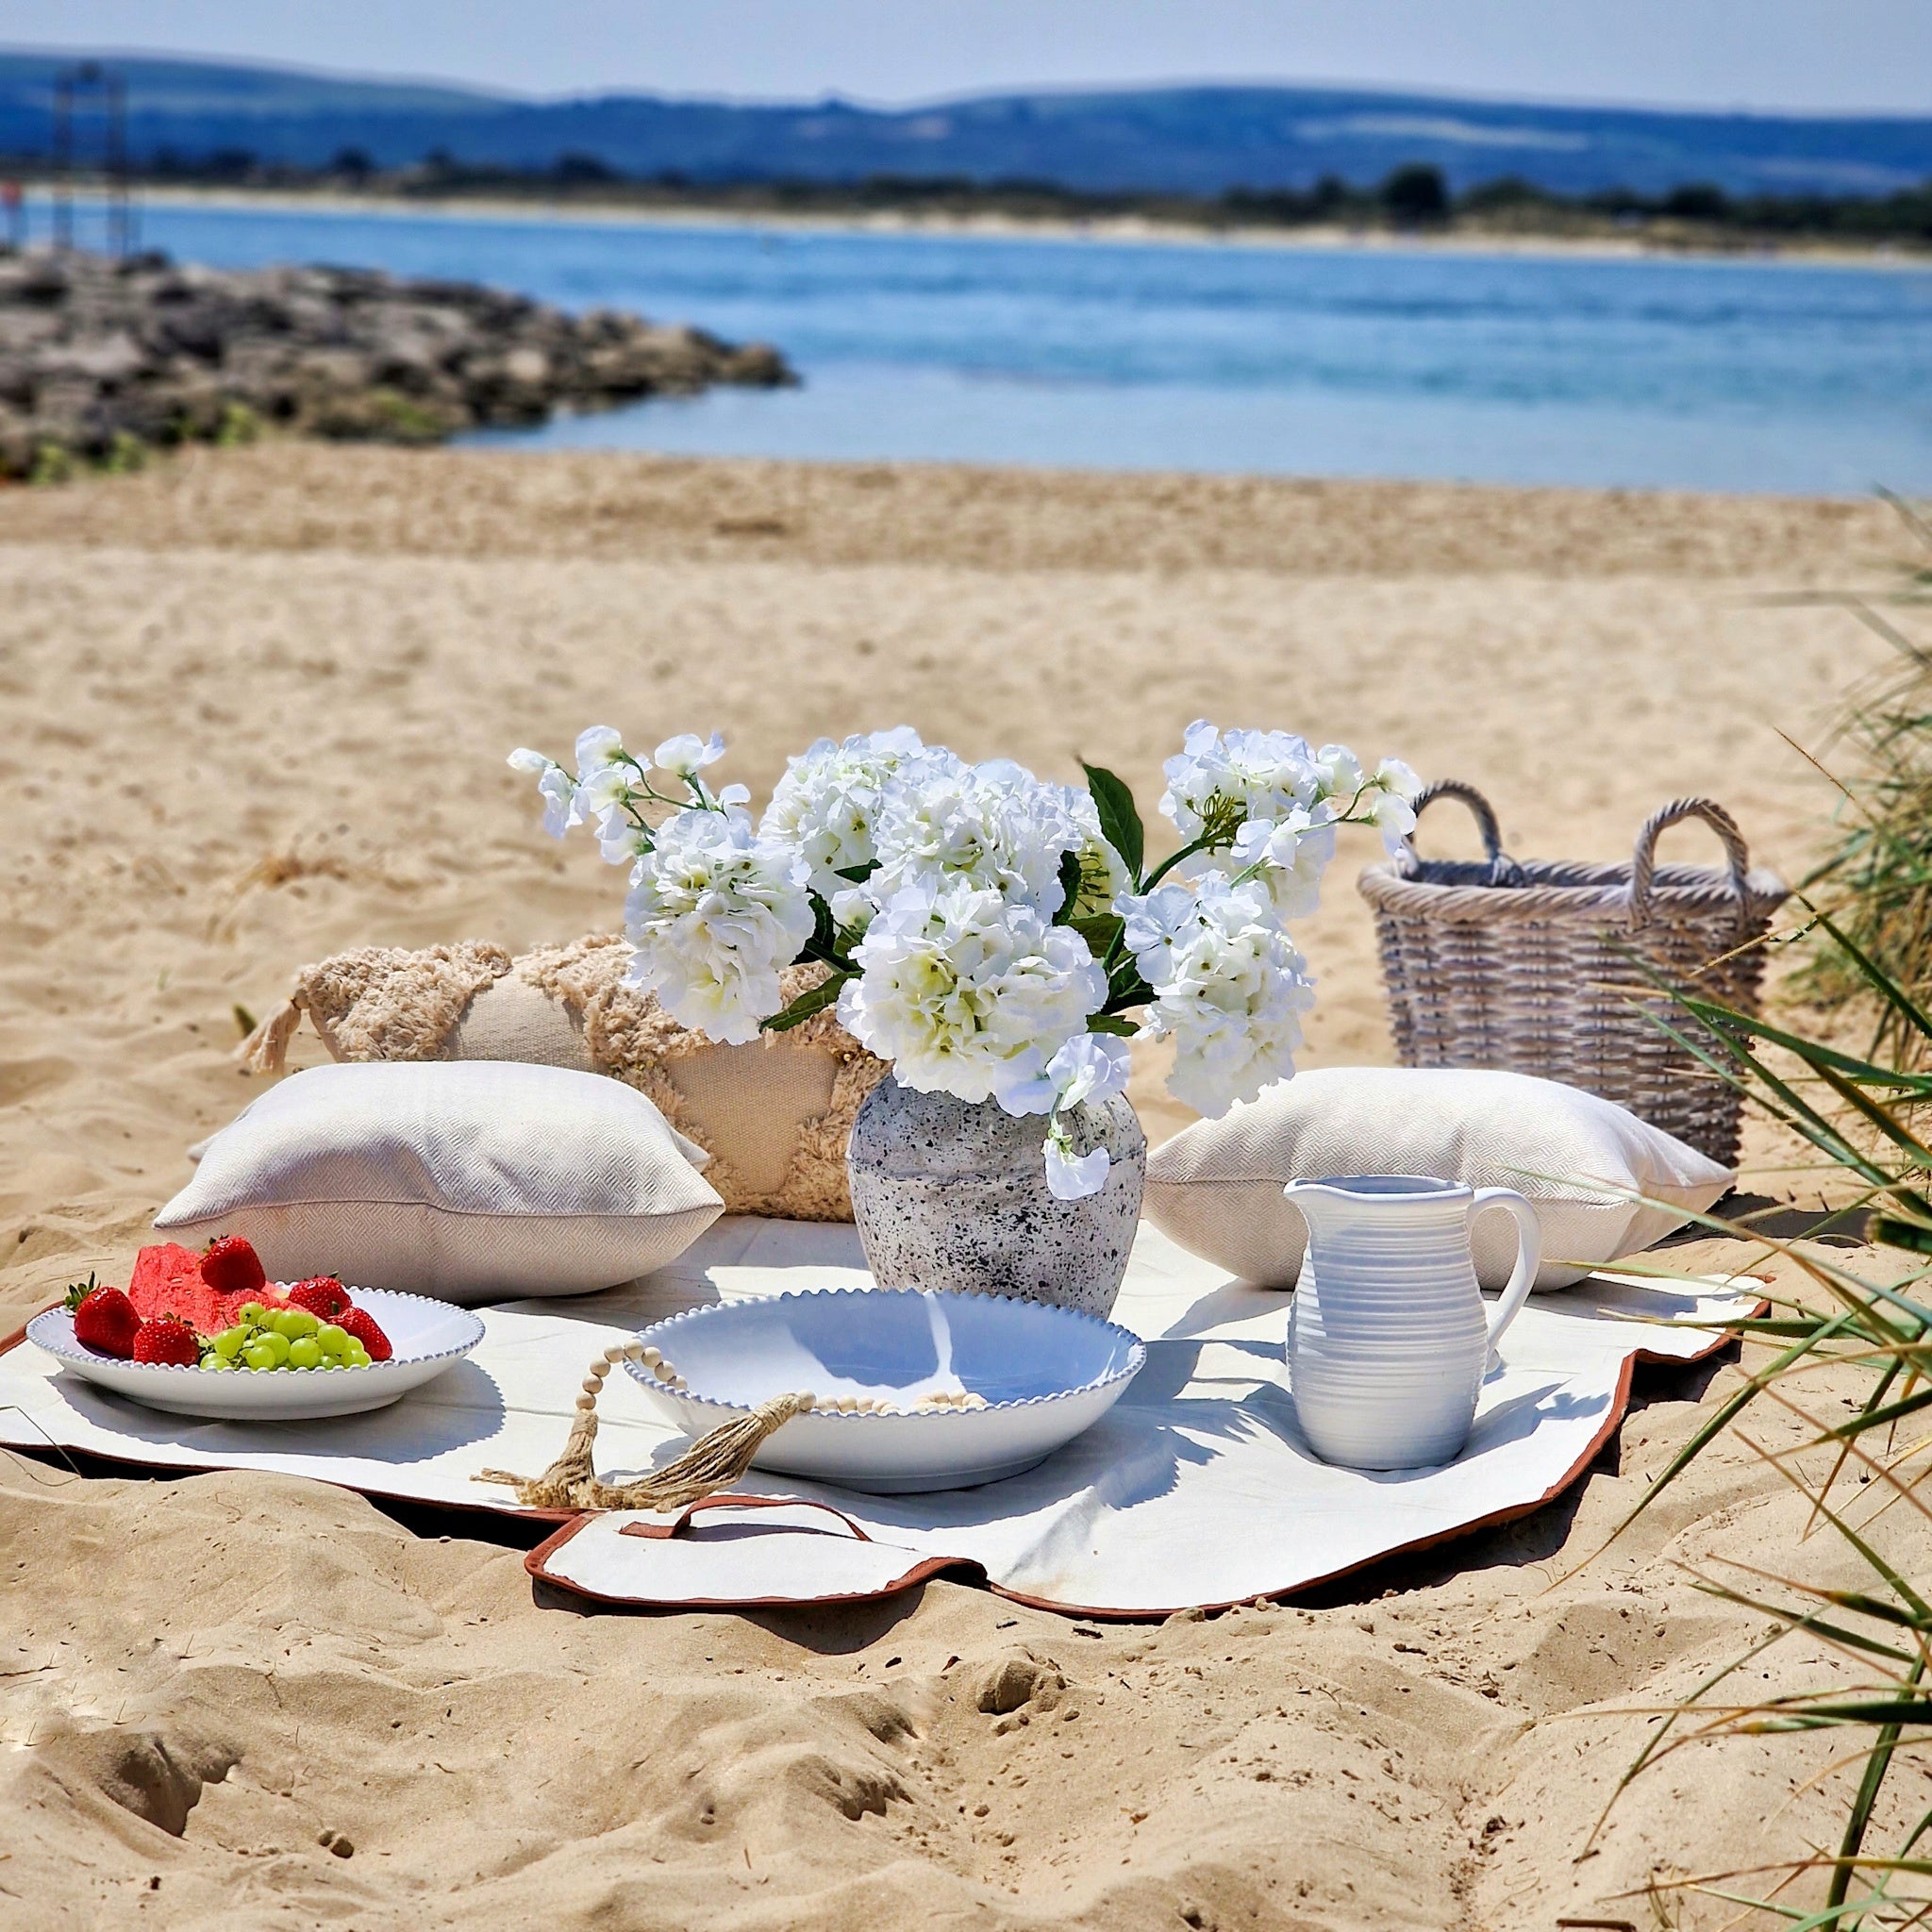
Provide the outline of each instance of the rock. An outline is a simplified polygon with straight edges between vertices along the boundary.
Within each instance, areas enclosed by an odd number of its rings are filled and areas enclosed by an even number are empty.
[[[697,328],[663,325],[608,309],[574,316],[516,294],[463,282],[401,279],[376,271],[311,266],[229,273],[147,254],[120,260],[74,253],[18,255],[0,249],[0,475],[58,475],[62,458],[125,459],[127,438],[157,444],[222,437],[240,409],[301,435],[432,443],[477,424],[539,424],[558,408],[601,408],[652,394],[691,394],[719,382],[769,388],[797,380],[780,354],[767,344],[729,344]]]

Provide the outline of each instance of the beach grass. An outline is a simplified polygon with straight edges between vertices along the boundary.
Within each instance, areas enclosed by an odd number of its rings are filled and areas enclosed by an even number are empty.
[[[1803,882],[1804,891],[1822,894],[1857,947],[1921,1006],[1932,995],[1932,650],[1907,630],[1908,613],[1932,604],[1932,520],[1904,499],[1883,491],[1920,554],[1900,567],[1896,587],[1874,597],[1847,595],[1833,598],[1896,651],[1895,663],[1856,689],[1840,720],[1834,743],[1850,751],[1855,776],[1840,787],[1840,832],[1831,851]],[[1794,991],[1829,1012],[1868,1011],[1876,1023],[1871,1053],[1925,1064],[1927,1045],[1890,1000],[1873,1000],[1871,985],[1840,948],[1820,948],[1795,979]]]
[[[1740,1445],[1807,1501],[1807,1533],[1834,1536],[1854,1560],[1851,1586],[1787,1574],[1787,1563],[1706,1566],[1691,1576],[1697,1590],[1767,1622],[1762,1635],[1671,1707],[1618,1786],[1619,1796],[1655,1764],[1689,1744],[1733,1737],[1831,1735],[1845,1745],[1833,1763],[1858,1772],[1836,1846],[1807,1847],[1782,1865],[1670,1882],[1774,1918],[1798,1931],[1922,1924],[1932,1911],[1932,1895],[1900,1886],[1932,1878],[1932,1808],[1910,1818],[1882,1844],[1872,1834],[1898,1758],[1932,1744],[1932,1608],[1923,1578],[1913,1581],[1912,1528],[1932,1524],[1932,1439],[1922,1427],[1932,1395],[1932,1158],[1924,1125],[1932,1108],[1932,1017],[1909,990],[1829,913],[1813,911],[1811,928],[1848,991],[1880,1013],[1875,1057],[1853,1055],[1768,1022],[1682,992],[1680,1023],[1660,1023],[1842,1175],[1870,1243],[1857,1271],[1816,1244],[1759,1237],[1762,1251],[1794,1265],[1801,1291],[1769,1295],[1769,1310],[1722,1324],[1746,1345],[1772,1351],[1675,1454],[1616,1532],[1619,1536],[1707,1450],[1724,1439]],[[1830,1677],[1773,1696],[1740,1695],[1749,1670],[1789,1639],[1805,1638],[1840,1662]],[[1823,1899],[1801,1908],[1785,1900],[1806,1874],[1824,1874]],[[1847,918],[1888,936],[1892,931],[1854,891]],[[1797,1427],[1780,1445],[1757,1423],[1766,1409]],[[1706,1217],[1711,1230],[1751,1239],[1750,1223]],[[1875,890],[1891,891],[1894,874],[1881,870]],[[1847,1371],[1859,1392],[1842,1407]]]

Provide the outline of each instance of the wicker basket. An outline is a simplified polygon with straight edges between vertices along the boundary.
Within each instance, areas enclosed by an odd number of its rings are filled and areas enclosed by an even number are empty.
[[[1756,1011],[1764,964],[1760,939],[1789,890],[1774,874],[1751,870],[1746,843],[1729,814],[1708,799],[1679,799],[1655,813],[1641,829],[1629,866],[1514,860],[1502,852],[1495,813],[1474,787],[1445,779],[1424,790],[1417,811],[1441,796],[1461,800],[1477,819],[1487,855],[1484,862],[1424,860],[1409,841],[1393,863],[1368,868],[1357,883],[1374,910],[1395,1046],[1405,1066],[1507,1069],[1560,1080],[1612,1099],[1725,1165],[1736,1165],[1741,1096],[1656,1025],[1672,1009],[1645,971],[1740,1010]],[[1688,818],[1701,818],[1718,833],[1729,859],[1728,871],[1655,864],[1655,843],[1663,829]]]

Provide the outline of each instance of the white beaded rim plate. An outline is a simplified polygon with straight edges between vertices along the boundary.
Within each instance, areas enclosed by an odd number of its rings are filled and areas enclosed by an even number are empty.
[[[97,1355],[75,1341],[73,1313],[64,1307],[44,1310],[27,1323],[26,1338],[61,1364],[91,1383],[159,1409],[217,1419],[294,1420],[357,1412],[384,1406],[444,1373],[469,1355],[484,1337],[484,1324],[475,1312],[433,1298],[396,1291],[348,1287],[347,1293],[380,1325],[394,1350],[391,1359],[358,1367],[215,1371],[186,1364],[142,1363]]]
[[[860,1421],[1021,1409],[1104,1390],[1131,1379],[1144,1363],[1144,1344],[1126,1328],[1081,1311],[1008,1297],[968,1295],[950,1291],[906,1291],[859,1288],[789,1291],[780,1295],[691,1309],[662,1320],[639,1332],[638,1341],[660,1349],[668,1368],[684,1373],[675,1346],[675,1331],[684,1324],[726,1318],[729,1310],[795,1302],[874,1297],[887,1293],[933,1303],[981,1302],[1037,1310],[1048,1317],[1088,1324],[1124,1345],[1124,1356],[1117,1365],[1091,1378],[1024,1396],[985,1400],[969,1410],[957,1408],[840,1410],[826,1406],[812,1412],[826,1419]],[[758,1405],[753,1401],[735,1401],[720,1394],[697,1392],[687,1386],[674,1391],[708,1407],[746,1415]],[[646,1388],[664,1392],[671,1385],[634,1358],[624,1365]]]
[[[695,1437],[783,1393],[811,1393],[815,1405],[769,1436],[755,1454],[754,1467],[867,1491],[913,1491],[978,1485],[1028,1469],[1092,1426],[1122,1394],[1145,1361],[1145,1347],[1128,1330],[1078,1311],[1009,1298],[946,1291],[841,1288],[804,1291],[707,1307],[654,1324],[636,1339],[662,1355],[658,1369],[626,1352],[625,1367],[663,1419]]]

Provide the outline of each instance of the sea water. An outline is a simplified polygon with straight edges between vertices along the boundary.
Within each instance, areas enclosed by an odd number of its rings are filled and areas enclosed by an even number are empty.
[[[1932,491],[1932,265],[1589,257],[1387,246],[1329,248],[1058,236],[972,236],[528,215],[150,204],[142,210],[142,241],[188,259],[232,267],[319,260],[491,282],[575,309],[608,305],[778,344],[805,378],[794,391],[723,390],[469,440],[521,448],[597,447],[815,458],[918,459],[1793,492]]]

